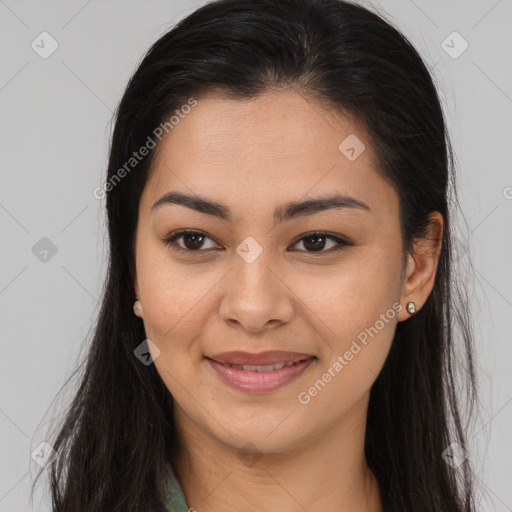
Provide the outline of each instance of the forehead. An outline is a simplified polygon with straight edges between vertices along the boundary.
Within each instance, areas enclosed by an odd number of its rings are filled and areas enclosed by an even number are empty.
[[[145,195],[154,200],[171,189],[216,198],[224,203],[235,205],[239,203],[244,210],[252,203],[281,203],[283,199],[298,199],[310,193],[315,195],[338,192],[357,197],[367,203],[396,201],[394,190],[376,171],[376,160],[370,140],[353,120],[294,90],[269,91],[251,100],[238,100],[218,95],[210,95],[197,98],[197,105],[184,115],[162,140]]]

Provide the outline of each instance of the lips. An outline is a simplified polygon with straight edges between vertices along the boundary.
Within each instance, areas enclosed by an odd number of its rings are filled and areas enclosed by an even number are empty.
[[[240,351],[233,351],[216,354],[207,358],[224,365],[229,365],[241,370],[259,371],[263,372],[277,370],[286,366],[290,366],[304,360],[314,358],[310,354],[282,351],[269,351],[257,353],[252,353]]]
[[[206,358],[209,365],[222,382],[242,392],[254,394],[272,392],[292,382],[314,365],[316,357],[296,353],[279,353],[273,353],[266,353],[264,357],[260,354],[237,353],[236,357],[233,353],[215,356],[223,360],[249,360],[260,362],[283,357],[290,358],[292,354],[295,361],[279,361],[273,364],[259,365],[234,364],[218,362],[212,358]]]
[[[206,358],[210,366],[224,383],[238,390],[248,393],[264,393],[274,391],[292,382],[305,372],[314,363],[317,358],[309,354],[285,351],[269,351],[257,353],[252,353],[240,351],[234,351],[216,354]]]

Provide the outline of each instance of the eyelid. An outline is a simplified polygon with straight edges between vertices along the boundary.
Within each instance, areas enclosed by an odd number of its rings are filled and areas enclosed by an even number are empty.
[[[334,241],[337,245],[327,250],[315,251],[298,250],[299,253],[315,256],[319,256],[326,255],[338,252],[349,246],[354,246],[355,244],[346,238],[337,234],[324,231],[310,231],[298,236],[292,244],[293,246],[307,238],[317,236],[326,238]],[[209,253],[212,251],[218,249],[204,249],[192,250],[177,246],[172,246],[175,241],[185,235],[194,234],[203,236],[217,243],[215,239],[203,231],[192,229],[181,229],[170,234],[163,240],[166,246],[172,247],[173,250],[184,253],[188,256],[198,256],[204,253]]]
[[[217,243],[215,239],[203,231],[191,229],[182,229],[172,233],[165,238],[164,241],[166,245],[171,246],[174,241],[180,238],[185,235],[190,235],[195,234],[203,236]],[[195,251],[186,249],[178,246],[172,248],[175,250],[187,253],[193,253],[197,254],[204,253],[211,251],[211,249],[207,250],[201,249]]]
[[[326,231],[311,231],[300,235],[293,243],[292,245],[296,245],[299,242],[309,237],[320,236],[333,240],[340,244],[347,246],[351,246],[355,244],[346,238],[341,235],[333,233]],[[323,252],[326,253],[331,251],[319,251],[319,253]],[[314,252],[310,252],[310,254],[315,254]],[[308,252],[306,251],[300,251],[303,252]]]

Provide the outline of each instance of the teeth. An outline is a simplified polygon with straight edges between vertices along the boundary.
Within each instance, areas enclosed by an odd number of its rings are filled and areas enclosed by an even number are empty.
[[[256,371],[261,372],[266,372],[273,371],[274,369],[274,365],[270,364],[271,365],[265,365],[259,366],[261,365],[256,366]]]
[[[272,365],[241,365],[231,364],[230,366],[236,369],[248,371],[268,372],[281,369],[285,366],[291,366],[295,363],[291,362],[283,363],[285,362],[279,362],[281,363],[276,363]]]
[[[284,367],[290,367],[302,361],[297,361],[295,362],[290,361],[286,362],[281,362],[269,365],[252,365],[230,364],[227,363],[224,365],[238,370],[251,371],[264,372],[268,372],[282,369]]]

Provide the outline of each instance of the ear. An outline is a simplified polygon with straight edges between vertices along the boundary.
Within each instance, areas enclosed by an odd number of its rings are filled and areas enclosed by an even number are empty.
[[[408,254],[400,301],[402,307],[398,316],[398,321],[403,321],[408,319],[411,315],[406,308],[406,304],[410,301],[415,303],[416,311],[419,311],[426,301],[433,288],[439,257],[441,252],[444,221],[440,212],[434,211],[429,216],[430,219],[426,237],[419,239],[414,242],[413,254]]]
[[[136,300],[134,300],[133,309],[134,313],[137,317],[141,318],[143,317],[142,310],[142,305],[140,299]],[[139,298],[139,288],[137,276],[136,272],[135,271],[134,280],[134,284],[135,296]]]

